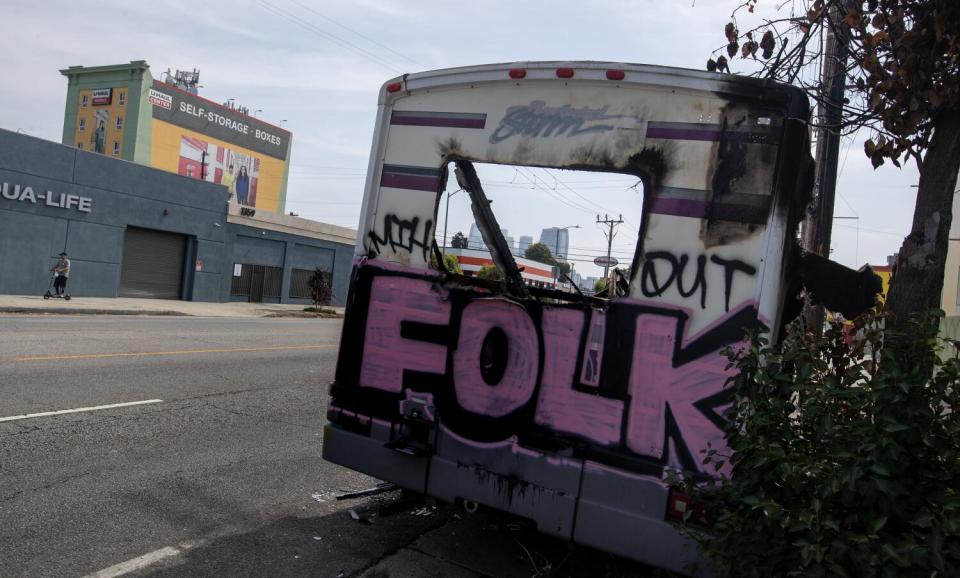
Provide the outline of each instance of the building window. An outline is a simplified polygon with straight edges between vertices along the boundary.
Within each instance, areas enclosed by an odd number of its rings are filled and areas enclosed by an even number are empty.
[[[81,107],[86,108],[88,105],[89,100],[87,94],[83,94],[81,98]]]
[[[118,141],[114,141],[113,144],[113,156],[119,156],[120,150],[120,144]]]
[[[123,126],[123,117],[121,116],[117,116],[116,121],[116,130],[122,130]]]
[[[121,106],[125,105],[126,95],[125,91],[120,91],[118,95],[118,104]]]
[[[290,298],[299,299],[312,299],[312,291],[310,286],[310,282],[314,274],[315,270],[301,269],[293,268],[291,272],[289,295]],[[323,274],[327,279],[327,283],[331,285],[331,273],[328,271],[324,271]]]
[[[283,269],[279,267],[235,263],[233,267],[240,265],[240,275],[231,277],[231,296],[247,297],[249,302],[261,302],[265,299],[279,301],[283,274]]]
[[[84,133],[86,125],[86,120],[82,118],[80,119],[79,120],[79,131]]]

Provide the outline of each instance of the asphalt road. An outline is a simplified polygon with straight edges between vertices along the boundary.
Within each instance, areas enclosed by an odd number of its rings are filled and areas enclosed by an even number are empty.
[[[377,508],[400,500],[397,493],[345,502],[333,499],[340,492],[370,488],[378,481],[320,460],[320,445],[329,384],[335,363],[341,321],[325,319],[236,319],[100,316],[0,316],[0,576],[211,576],[513,576],[548,575],[562,567],[562,575],[637,575],[642,570],[593,551],[577,550],[497,518],[478,516],[463,519],[449,508],[419,505],[376,517]],[[135,402],[142,404],[24,418],[17,416]],[[346,512],[374,513],[373,524],[358,524]]]

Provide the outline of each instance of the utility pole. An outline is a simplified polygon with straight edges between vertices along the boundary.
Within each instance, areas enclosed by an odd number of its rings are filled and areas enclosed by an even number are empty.
[[[597,216],[597,223],[607,225],[609,229],[605,234],[608,240],[607,260],[604,269],[604,279],[608,279],[609,267],[612,250],[612,241],[615,235],[614,228],[615,226],[623,223],[622,214],[616,219],[611,219],[606,213],[602,220],[598,214]]]
[[[201,163],[200,180],[205,180],[207,163],[206,162],[207,153],[205,149],[201,153]]]
[[[833,5],[830,13],[823,59],[820,95],[818,106],[818,132],[816,154],[816,193],[813,210],[804,223],[803,234],[803,246],[806,251],[829,258],[837,179],[844,94],[845,88],[849,38],[842,24],[847,1]],[[818,332],[823,325],[824,311],[821,305],[807,312],[808,327]]]

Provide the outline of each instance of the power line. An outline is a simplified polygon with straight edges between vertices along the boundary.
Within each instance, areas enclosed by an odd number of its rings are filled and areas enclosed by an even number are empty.
[[[582,195],[567,184],[553,173],[547,172],[548,175],[552,177],[555,181],[578,197],[602,211],[607,212],[614,212],[609,209],[601,205]],[[599,187],[584,187],[587,188],[601,188]],[[613,187],[617,189],[621,187]],[[545,171],[546,173],[546,169],[541,169]]]
[[[346,40],[342,39],[335,35],[321,29],[315,25],[281,8],[275,6],[263,0],[256,0],[258,4],[264,8],[285,19],[296,24],[320,37],[339,45],[395,73],[403,73],[402,69],[372,53]]]
[[[426,70],[427,66],[365,35],[331,18],[296,0],[290,0],[295,4],[312,13],[334,24],[339,27],[352,33],[379,47],[384,49]]]
[[[518,173],[526,178],[531,179],[534,188],[538,188],[557,200],[571,208],[590,214],[594,213],[595,211],[564,196],[558,192],[538,184],[536,174],[525,167],[516,167]],[[525,169],[528,173],[522,173]]]

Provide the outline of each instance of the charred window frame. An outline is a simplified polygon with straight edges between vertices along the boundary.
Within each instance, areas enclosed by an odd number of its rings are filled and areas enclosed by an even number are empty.
[[[442,183],[446,183],[447,168],[452,162],[455,166],[458,185],[469,195],[476,224],[496,266],[504,272],[509,293],[518,297],[529,298],[533,288],[537,294],[570,299],[575,294],[549,289],[540,289],[526,282],[522,277],[521,271],[507,245],[498,222],[490,206],[491,202],[485,194],[472,160],[448,155],[443,162]],[[639,272],[643,261],[645,233],[648,228],[650,209],[655,193],[655,188],[665,171],[666,165],[662,152],[658,149],[646,149],[629,159],[628,167],[624,170],[607,170],[593,166],[541,167],[551,169],[563,169],[594,173],[606,173],[631,176],[638,179],[643,188],[640,222],[636,232],[638,236],[628,275],[624,282],[615,284],[615,296],[626,295]],[[577,287],[575,300],[605,301],[606,299],[584,296]],[[442,187],[437,196],[434,215],[438,215],[444,191]],[[446,272],[434,239],[433,248],[441,271]]]

